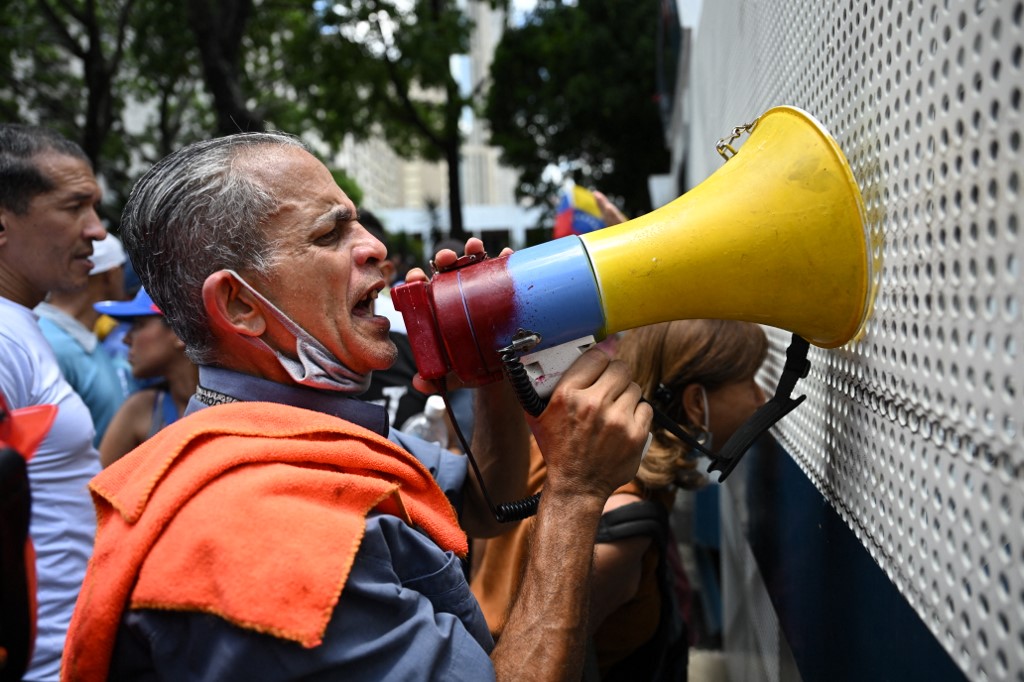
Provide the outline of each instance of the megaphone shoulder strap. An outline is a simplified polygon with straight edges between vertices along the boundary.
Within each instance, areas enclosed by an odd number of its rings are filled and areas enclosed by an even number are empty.
[[[711,455],[712,461],[708,467],[708,471],[719,471],[719,482],[724,481],[732,471],[749,448],[756,440],[801,403],[805,399],[806,394],[792,399],[791,394],[798,381],[808,375],[810,368],[810,363],[807,357],[810,342],[794,333],[787,351],[785,364],[774,396],[745,421],[727,442],[720,452]]]

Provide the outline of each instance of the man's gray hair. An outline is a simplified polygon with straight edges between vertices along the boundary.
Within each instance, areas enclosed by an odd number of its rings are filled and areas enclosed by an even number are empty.
[[[80,146],[53,130],[45,127],[6,123],[0,123],[0,206],[20,215],[25,213],[34,197],[55,188],[53,181],[40,170],[36,162],[36,157],[50,152],[81,159],[91,166],[91,162]]]
[[[208,275],[226,269],[266,274],[273,259],[273,245],[266,239],[263,228],[278,206],[278,200],[236,162],[244,153],[266,146],[307,148],[296,137],[280,133],[244,133],[195,143],[169,155],[147,172],[134,186],[121,218],[121,237],[143,285],[187,348],[188,357],[198,364],[215,362],[214,339],[203,302],[202,289]]]

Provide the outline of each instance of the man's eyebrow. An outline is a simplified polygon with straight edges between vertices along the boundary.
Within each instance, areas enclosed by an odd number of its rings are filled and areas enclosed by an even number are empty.
[[[74,191],[73,192],[69,192],[63,196],[63,200],[67,201],[80,202],[89,200],[90,201],[98,200],[99,191]]]
[[[323,215],[317,222],[345,223],[350,222],[355,219],[355,212],[350,208],[346,206],[337,206],[332,209]]]

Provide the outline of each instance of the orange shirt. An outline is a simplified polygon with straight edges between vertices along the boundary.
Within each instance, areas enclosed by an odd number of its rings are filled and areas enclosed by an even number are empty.
[[[471,585],[495,639],[499,637],[507,620],[508,610],[517,592],[526,566],[534,519],[527,518],[503,535],[474,543],[475,556]],[[642,558],[642,575],[637,593],[608,617],[595,633],[593,639],[597,653],[599,666],[602,670],[621,660],[645,643],[655,634],[660,618],[660,592],[657,584],[658,548],[653,542]],[[531,438],[530,467],[528,477],[529,494],[541,490],[546,479],[546,465],[536,442]],[[635,480],[618,489],[615,493],[630,493],[644,498],[653,497],[670,509],[675,494],[667,489],[647,495],[639,481]]]

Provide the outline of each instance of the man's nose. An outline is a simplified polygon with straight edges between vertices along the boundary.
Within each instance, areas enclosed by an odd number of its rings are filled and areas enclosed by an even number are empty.
[[[90,208],[89,213],[86,219],[86,223],[84,231],[84,236],[88,239],[97,241],[105,239],[108,233],[97,213],[95,208]]]
[[[387,250],[386,246],[369,232],[364,230],[365,233],[364,237],[356,247],[356,262],[361,264],[373,261],[379,264],[383,262],[387,259]]]

